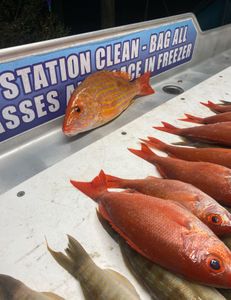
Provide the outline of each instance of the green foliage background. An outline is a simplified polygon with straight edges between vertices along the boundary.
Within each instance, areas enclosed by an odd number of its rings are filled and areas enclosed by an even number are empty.
[[[0,0],[0,48],[5,48],[13,46],[35,42],[50,39],[66,36],[70,33],[70,30],[64,26],[64,25],[53,12],[49,12],[47,2],[46,0]]]

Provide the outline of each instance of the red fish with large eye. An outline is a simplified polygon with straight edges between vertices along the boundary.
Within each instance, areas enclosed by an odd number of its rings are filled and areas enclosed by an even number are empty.
[[[216,235],[221,236],[231,234],[231,215],[228,211],[212,198],[197,188],[190,184],[181,181],[154,177],[150,176],[144,179],[124,179],[106,174],[107,187],[112,188],[116,188],[131,189],[144,194],[168,200],[173,200],[181,204],[188,209],[210,228]]]
[[[195,186],[213,198],[220,203],[224,205],[231,206],[231,169],[216,164],[204,162],[194,162],[168,157],[162,157],[157,155],[149,149],[147,145],[142,143],[142,150],[128,149],[133,153],[138,156],[155,165],[162,177],[166,178],[179,180],[184,182],[189,183]]]
[[[150,73],[145,73],[137,79],[133,81],[130,81],[130,76],[128,73],[117,71],[118,72],[104,71],[100,71],[90,75],[76,88],[71,96],[67,107],[63,124],[63,131],[65,135],[70,136],[96,128],[107,123],[118,116],[120,114],[130,105],[135,96],[142,95],[148,95],[154,93],[154,91],[149,83]]]
[[[117,192],[107,192],[106,179],[103,171],[91,182],[87,182],[71,181],[74,186],[92,199],[97,202],[100,215],[110,223],[115,231],[117,231],[128,243],[132,248],[142,255],[154,262],[159,264],[167,269],[182,275],[186,278],[192,280],[208,285],[225,288],[231,288],[231,252],[217,236],[212,231],[187,209],[175,201],[168,201],[139,193]]]

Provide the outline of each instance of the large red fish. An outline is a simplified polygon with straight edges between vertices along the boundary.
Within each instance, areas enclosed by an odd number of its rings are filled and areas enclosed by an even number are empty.
[[[191,162],[179,159],[168,157],[161,157],[157,155],[149,149],[147,145],[141,144],[142,148],[140,149],[142,150],[128,149],[133,153],[142,158],[155,165],[162,176],[166,178],[174,179],[189,183],[195,186],[201,190],[209,195],[220,203],[231,207],[231,169],[216,164],[205,162]]]
[[[150,176],[144,179],[124,179],[106,174],[107,186],[109,188],[128,188],[144,194],[168,200],[173,200],[180,203],[188,209],[210,228],[215,234],[220,236],[222,235],[231,233],[231,215],[228,211],[212,198],[197,188],[190,184],[181,181],[154,177]]]
[[[202,141],[203,142],[219,144],[227,146],[231,146],[231,122],[225,122],[200,126],[193,127],[187,128],[178,128],[166,122],[161,122],[164,126],[162,127],[156,126],[153,128],[173,134],[181,136],[186,137],[189,139]]]
[[[116,192],[107,192],[106,181],[104,174],[102,173],[91,182],[84,182],[72,181],[72,184],[78,189],[97,202],[100,215],[109,222],[112,226],[128,243],[132,248],[142,255],[154,262],[172,271],[183,275],[187,278],[208,285],[226,288],[231,288],[231,253],[227,247],[217,237],[211,230],[189,211],[174,201],[167,201],[138,193]]]
[[[185,114],[186,118],[178,119],[180,120],[192,123],[205,124],[213,124],[221,122],[231,122],[231,111],[229,112],[222,113],[208,117],[202,118],[194,116],[189,114]]]
[[[131,103],[134,97],[138,95],[146,95],[154,93],[154,91],[149,83],[150,73],[146,73],[137,79],[131,82],[129,74],[124,72],[99,71],[90,75],[76,88],[71,96],[67,107],[63,125],[63,131],[65,135],[72,136],[78,134],[78,133],[87,131],[109,122],[123,112]]]
[[[158,149],[167,153],[168,153],[168,155],[172,157],[176,157],[184,160],[193,161],[200,161],[209,162],[217,164],[222,165],[228,168],[231,168],[231,149],[221,148],[197,148],[183,147],[179,147],[172,145],[167,144],[153,137],[148,137],[148,140],[142,139],[141,140],[146,144],[151,147]]]
[[[230,104],[216,104],[211,101],[208,101],[208,103],[205,103],[201,102],[201,104],[209,108],[213,111],[217,113],[219,113],[230,112],[231,110],[231,104],[230,106],[231,102]]]

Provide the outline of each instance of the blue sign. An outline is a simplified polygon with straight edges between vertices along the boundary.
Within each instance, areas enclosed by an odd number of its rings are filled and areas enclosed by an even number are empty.
[[[190,61],[192,57],[197,34],[192,19],[177,22],[105,40],[55,51],[48,53],[31,56],[0,64],[0,142],[22,133],[37,126],[64,115],[66,106],[71,94],[76,86],[87,76],[93,72],[105,69],[126,71],[130,73],[133,79],[138,77],[145,72],[150,71],[153,76],[179,65]]]

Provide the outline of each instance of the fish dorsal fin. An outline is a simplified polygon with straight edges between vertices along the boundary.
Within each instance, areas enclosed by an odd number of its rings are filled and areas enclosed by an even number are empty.
[[[104,271],[108,272],[110,275],[111,276],[119,283],[120,283],[127,288],[130,292],[136,296],[137,296],[137,299],[141,299],[140,298],[137,293],[136,290],[129,280],[124,276],[121,274],[113,270],[109,269],[105,269]]]
[[[131,77],[129,73],[120,71],[116,71],[111,73],[112,74],[116,77],[122,78],[128,81],[132,80],[131,79]]]
[[[148,258],[146,254],[127,237],[125,233],[116,226],[110,218],[110,217],[106,211],[101,203],[100,202],[98,210],[101,216],[106,220],[107,220],[112,227],[121,237],[125,239],[128,244],[136,251],[142,255]]]
[[[65,299],[53,293],[49,292],[42,292],[42,294],[46,296],[50,299],[55,300],[65,300]]]

